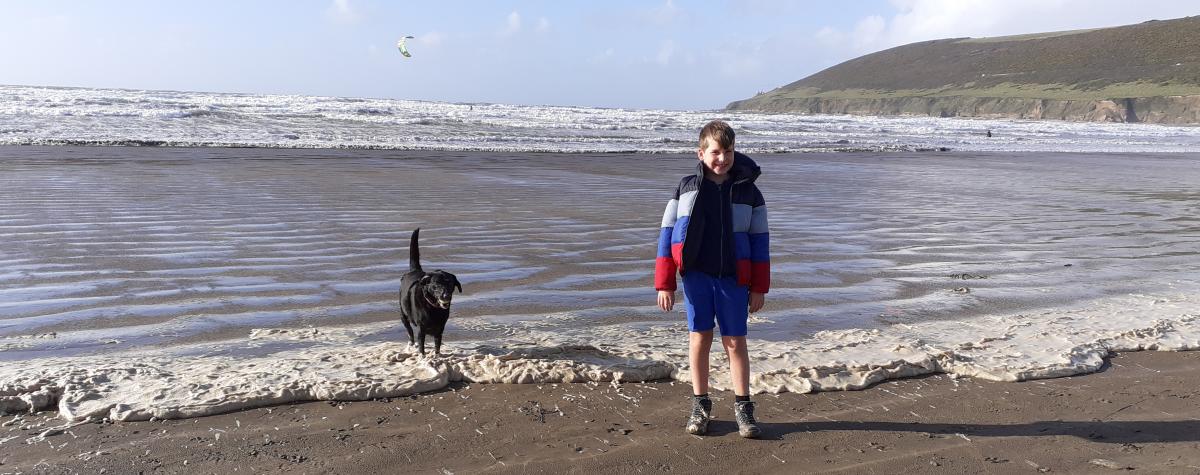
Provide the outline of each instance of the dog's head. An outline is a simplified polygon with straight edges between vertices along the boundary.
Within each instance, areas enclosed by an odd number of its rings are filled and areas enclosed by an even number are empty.
[[[463,291],[461,285],[455,275],[441,270],[436,270],[423,276],[419,281],[419,285],[429,302],[430,303],[442,309],[449,309],[451,303],[453,292],[456,288],[460,294]]]

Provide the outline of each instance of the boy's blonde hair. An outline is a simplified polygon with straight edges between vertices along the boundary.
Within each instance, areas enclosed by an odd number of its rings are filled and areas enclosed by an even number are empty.
[[[735,133],[732,127],[726,122],[719,120],[713,120],[704,126],[701,130],[699,136],[699,148],[702,150],[706,148],[710,139],[723,149],[729,149],[733,147],[735,142]]]

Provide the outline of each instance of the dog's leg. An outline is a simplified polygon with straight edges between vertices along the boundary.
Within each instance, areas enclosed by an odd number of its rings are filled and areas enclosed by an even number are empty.
[[[425,354],[425,340],[426,334],[422,329],[418,328],[417,336],[419,352],[423,355]]]
[[[411,323],[412,307],[411,296],[402,294],[400,299],[401,315],[401,320],[405,327],[410,338],[410,344],[415,344],[415,340]]]
[[[440,333],[434,335],[435,351],[435,355],[440,355],[440,350],[442,343],[442,336]]]
[[[410,344],[415,344],[414,333],[408,315],[402,313],[402,322],[404,325],[410,338]]]
[[[410,345],[415,344],[415,340],[412,327],[408,319],[404,317],[403,322],[405,327],[410,338]]]

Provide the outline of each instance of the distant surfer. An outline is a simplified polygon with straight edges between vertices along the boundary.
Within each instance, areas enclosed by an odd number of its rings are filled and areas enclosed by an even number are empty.
[[[986,136],[990,138],[991,137],[993,136],[992,132],[989,128],[986,132]]]

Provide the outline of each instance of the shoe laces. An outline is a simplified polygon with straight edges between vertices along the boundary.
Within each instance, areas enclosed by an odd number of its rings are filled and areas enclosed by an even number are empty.
[[[755,407],[753,402],[745,402],[737,404],[738,408],[737,415],[738,420],[746,424],[757,424],[754,415],[754,409]]]
[[[693,406],[691,416],[694,419],[703,418],[707,418],[711,412],[711,410],[705,408],[702,400],[693,400]]]

